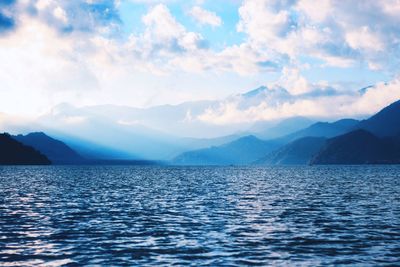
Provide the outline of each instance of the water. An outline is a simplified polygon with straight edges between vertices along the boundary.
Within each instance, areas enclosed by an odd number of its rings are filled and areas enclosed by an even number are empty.
[[[400,265],[400,167],[389,166],[351,167],[275,167],[268,168],[208,167],[197,168],[102,166],[51,167],[0,167],[0,266],[58,266],[103,265],[107,266],[126,265],[194,265],[228,266],[243,265],[299,265],[303,266],[348,265],[355,266]]]

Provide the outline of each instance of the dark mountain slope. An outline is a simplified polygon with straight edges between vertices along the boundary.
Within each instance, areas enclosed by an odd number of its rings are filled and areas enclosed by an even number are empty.
[[[326,144],[316,155],[311,161],[311,164],[363,164],[386,163],[400,163],[400,149],[392,137],[383,139],[376,136],[371,133],[364,130],[357,130],[331,139],[329,139]]]
[[[0,164],[5,165],[46,165],[51,164],[50,160],[45,156],[40,153],[33,148],[25,145],[15,140],[8,134],[0,134]]]
[[[221,146],[214,147],[203,149],[186,152],[175,158],[172,162],[173,164],[184,165],[242,165],[251,163],[277,148],[280,144],[275,141],[264,141],[252,136],[247,136]]]
[[[294,141],[272,152],[265,157],[257,161],[256,164],[277,165],[301,165],[308,164],[315,154],[325,145],[326,139],[322,137],[305,137]]]
[[[324,122],[318,122],[304,129],[288,135],[281,138],[283,140],[287,142],[293,141],[300,138],[307,137],[324,137],[329,138],[343,134],[350,131],[357,125],[358,125],[359,121],[352,119],[343,119],[332,123]]]
[[[400,134],[400,100],[395,102],[383,109],[375,115],[366,120],[360,122],[357,126],[357,128],[366,130],[380,137],[396,136]]]
[[[80,155],[64,143],[60,141],[50,137],[40,131],[35,133],[31,133],[27,135],[21,135],[13,136],[14,139],[24,144],[32,147],[39,151],[45,155],[55,164],[77,164],[81,163],[85,161]]]

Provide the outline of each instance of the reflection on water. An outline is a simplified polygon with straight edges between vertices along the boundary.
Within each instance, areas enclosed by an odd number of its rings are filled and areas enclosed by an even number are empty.
[[[60,167],[0,167],[0,266],[70,266],[91,264],[96,265],[195,265],[325,265],[330,264],[367,265],[400,264],[400,167],[388,166],[354,167],[281,167],[267,168],[129,167],[92,167]]]

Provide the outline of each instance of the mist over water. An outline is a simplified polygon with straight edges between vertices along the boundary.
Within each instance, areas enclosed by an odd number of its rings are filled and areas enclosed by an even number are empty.
[[[194,265],[297,265],[324,266],[328,264],[369,265],[400,264],[400,166],[266,167],[162,167],[84,166],[74,167],[50,166],[46,167],[0,167],[0,266],[15,266],[106,265]]]

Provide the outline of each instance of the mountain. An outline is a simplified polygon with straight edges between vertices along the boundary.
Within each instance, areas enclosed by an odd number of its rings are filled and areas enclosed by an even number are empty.
[[[301,165],[308,164],[313,157],[321,148],[326,142],[326,138],[320,137],[305,137],[296,140],[270,153],[265,157],[255,162],[257,164],[274,165]]]
[[[379,163],[400,163],[400,101],[397,101],[383,109],[381,111],[367,119],[360,122],[348,119],[337,121],[333,123],[316,123],[307,128],[284,137],[283,140],[289,140],[303,136],[310,136],[305,139],[299,139],[271,153],[256,163],[273,164],[289,164],[292,162],[302,164],[308,163],[304,159],[308,159],[313,164],[356,164]],[[321,139],[315,143],[312,136],[319,136],[330,138],[324,143]],[[319,145],[321,149],[318,151]]]
[[[272,139],[281,137],[303,129],[311,126],[314,122],[313,120],[303,117],[293,117],[277,122],[279,123],[273,123],[269,121],[265,121],[257,122],[250,128],[249,132],[253,132],[258,138],[263,139]]]
[[[281,138],[283,142],[284,141],[290,142],[303,137],[322,137],[329,138],[340,135],[346,133],[350,131],[359,124],[359,121],[352,119],[343,119],[331,123],[327,122],[319,122],[315,123],[308,127],[299,131],[293,133]]]
[[[88,160],[137,160],[140,158],[135,155],[131,153],[124,151],[115,149],[86,140],[58,133],[54,133],[54,136],[59,140],[63,142],[68,146],[75,151],[84,158]]]
[[[189,150],[195,150],[212,147],[213,146],[219,146],[236,140],[242,137],[247,135],[248,134],[244,134],[236,133],[238,134],[233,134],[225,136],[218,137],[212,138],[181,138],[179,142],[184,146],[190,148]],[[180,154],[183,152],[179,153]]]
[[[175,158],[172,162],[173,164],[182,165],[242,165],[251,163],[277,148],[280,144],[274,141],[264,141],[253,136],[246,136],[231,142],[220,146],[216,146],[204,149],[186,152]]]
[[[356,128],[363,129],[372,133],[380,137],[395,136],[400,134],[400,100],[386,107],[376,114],[368,119],[360,122]]]
[[[52,163],[57,164],[77,164],[82,163],[86,160],[72,149],[64,143],[49,136],[48,136],[42,132],[35,132],[25,135],[21,135],[13,136],[14,139],[26,145],[34,148],[44,154]]]
[[[343,135],[327,140],[326,144],[315,156],[311,161],[311,164],[363,164],[386,163],[400,163],[400,149],[399,142],[393,138],[380,138],[365,130],[360,129]]]
[[[102,147],[107,147],[141,159],[158,160],[169,160],[185,151],[193,150],[225,143],[219,136],[223,136],[225,132],[231,134],[230,126],[223,130],[217,125],[191,120],[191,116],[195,117],[203,111],[207,106],[213,104],[208,102],[200,102],[198,103],[186,103],[175,106],[166,105],[143,109],[109,105],[105,106],[75,107],[65,104],[55,107],[48,113],[39,118],[40,123],[46,132],[66,142],[67,138],[60,138],[60,136],[68,136],[78,140],[87,140]],[[187,138],[184,133],[195,132],[201,125],[205,125],[202,131],[218,132],[220,135],[204,138]],[[174,132],[179,132],[183,136],[173,135],[168,132],[173,129]]]
[[[51,164],[50,160],[44,155],[39,152],[33,148],[25,145],[15,140],[8,134],[0,134],[0,164],[5,165],[47,165]]]

